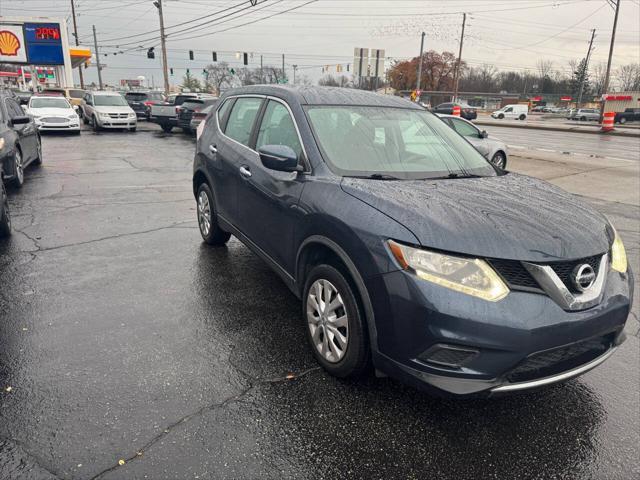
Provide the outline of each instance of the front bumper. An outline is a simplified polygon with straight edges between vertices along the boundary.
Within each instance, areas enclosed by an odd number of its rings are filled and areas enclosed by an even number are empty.
[[[73,122],[59,123],[36,122],[36,125],[39,131],[70,131],[75,132],[81,129],[79,121],[71,121]]]
[[[98,118],[98,123],[101,128],[108,129],[120,129],[133,128],[137,126],[137,116],[132,118]]]
[[[608,273],[603,300],[597,306],[581,311],[566,312],[546,295],[513,290],[500,302],[489,302],[452,291],[419,279],[405,271],[396,271],[370,279],[367,286],[371,296],[376,320],[376,343],[373,356],[375,366],[379,371],[420,388],[442,394],[465,395],[489,395],[536,388],[573,378],[604,362],[625,338],[622,332],[630,310],[632,294],[632,277],[630,272],[624,275],[612,271]],[[478,352],[459,366],[444,365],[431,362],[428,353],[441,344]],[[555,358],[556,353],[578,351],[580,346],[601,342],[600,348],[521,374],[516,372],[542,358]]]

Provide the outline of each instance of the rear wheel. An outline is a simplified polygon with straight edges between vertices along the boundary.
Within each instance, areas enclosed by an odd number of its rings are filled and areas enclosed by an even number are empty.
[[[625,117],[621,117],[619,121],[620,124],[622,124],[626,123],[627,119]]]
[[[305,321],[308,340],[317,361],[331,374],[338,377],[351,377],[361,375],[368,369],[370,358],[369,347],[365,319],[353,288],[344,273],[333,265],[322,264],[314,267],[309,274],[305,283],[303,298],[303,314]]]
[[[24,185],[24,169],[23,158],[20,150],[17,147],[14,156],[14,177],[12,181],[13,186],[20,188]]]
[[[521,114],[519,117],[519,121],[520,119],[521,121],[526,119],[526,115],[525,114]]]
[[[198,187],[197,198],[197,213],[199,229],[202,237],[205,242],[210,245],[219,246],[226,244],[230,237],[230,233],[222,230],[218,224],[214,207],[213,195],[207,183],[203,183]]]
[[[172,131],[173,127],[173,126],[165,124],[161,125],[161,127],[165,133],[170,133]]]
[[[584,116],[582,116],[581,118],[580,116],[580,121],[585,121],[588,119]]]

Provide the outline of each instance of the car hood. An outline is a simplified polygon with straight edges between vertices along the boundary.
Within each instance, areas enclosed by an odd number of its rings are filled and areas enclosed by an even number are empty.
[[[41,117],[67,117],[76,113],[74,109],[70,108],[36,108],[34,109],[29,109],[29,113],[34,116]]]
[[[341,185],[344,191],[377,209],[408,228],[416,237],[422,246],[436,249],[482,257],[512,259],[539,262],[582,258],[606,252],[610,244],[610,233],[607,220],[582,200],[550,184],[530,177],[509,173],[502,176],[478,178],[466,178],[434,180],[396,181],[344,178]]]
[[[100,113],[134,113],[130,106],[126,105],[127,106],[96,106],[94,107],[95,111],[96,111]]]

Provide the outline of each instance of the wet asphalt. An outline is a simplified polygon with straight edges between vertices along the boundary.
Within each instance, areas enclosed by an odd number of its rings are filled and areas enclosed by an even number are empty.
[[[43,167],[28,169],[24,189],[9,192],[16,232],[9,240],[0,240],[0,479],[215,479],[219,478],[508,479],[638,479],[639,393],[637,317],[627,330],[629,339],[608,362],[577,380],[537,392],[484,400],[446,400],[434,398],[388,379],[338,380],[319,370],[306,344],[300,305],[276,275],[235,238],[224,248],[211,248],[200,242],[190,181],[194,142],[188,136],[141,132],[83,133],[81,137],[45,136]],[[600,202],[595,206],[617,217],[637,221],[636,207]]]

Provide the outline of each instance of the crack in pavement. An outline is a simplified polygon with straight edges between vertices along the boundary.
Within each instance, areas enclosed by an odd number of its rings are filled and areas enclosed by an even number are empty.
[[[117,463],[101,471],[88,480],[95,480],[116,469],[143,456],[145,452],[158,442],[171,433],[173,429],[207,412],[222,408],[239,401],[250,392],[260,385],[289,382],[301,378],[313,372],[321,369],[321,366],[316,366],[305,370],[297,374],[290,373],[284,376],[259,379],[253,382],[249,381],[249,385],[238,393],[226,398],[220,402],[206,405],[184,416],[167,426],[132,455],[124,459],[124,464]],[[238,371],[246,376],[247,374],[241,370]]]

